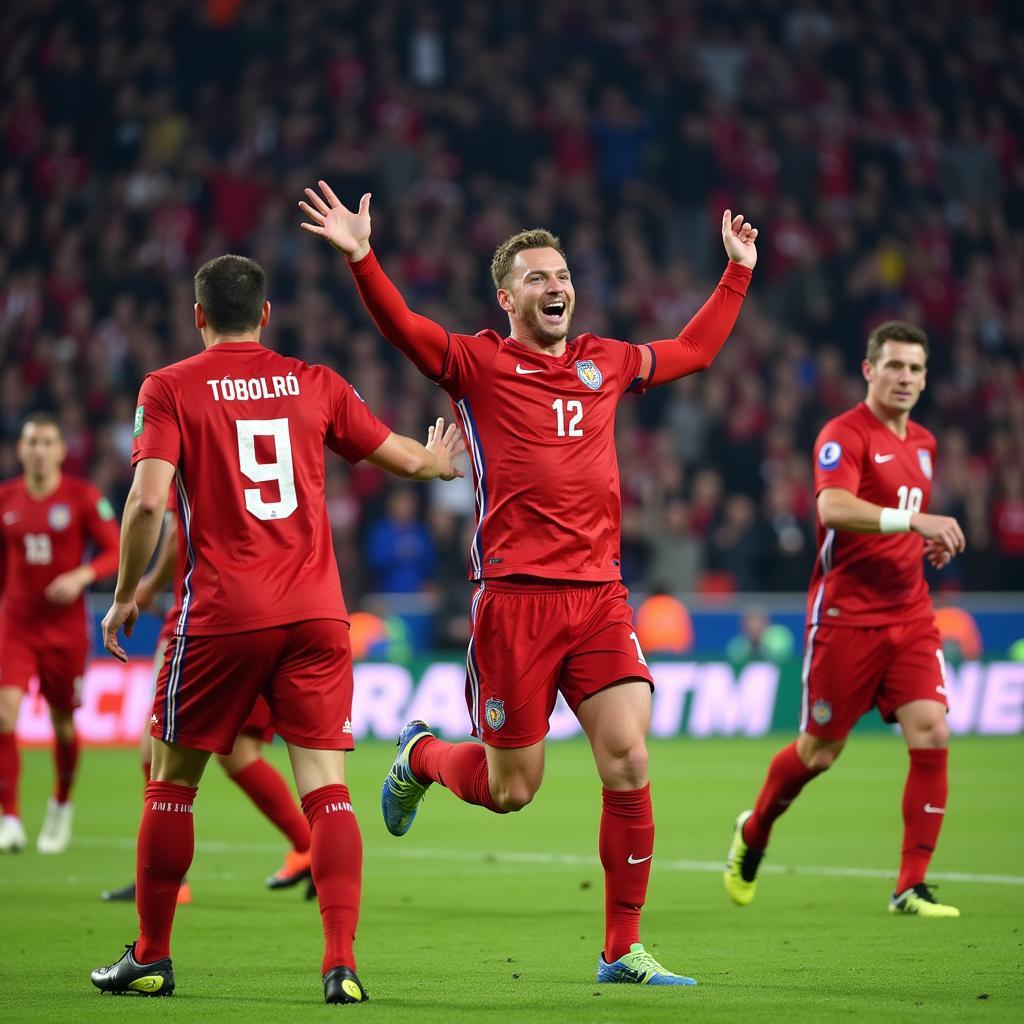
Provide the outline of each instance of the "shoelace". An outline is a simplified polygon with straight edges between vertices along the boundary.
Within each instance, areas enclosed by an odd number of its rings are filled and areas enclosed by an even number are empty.
[[[920,898],[930,903],[937,904],[939,902],[934,896],[932,889],[938,889],[938,885],[929,887],[927,883],[920,883],[912,888],[914,893]]]
[[[633,954],[632,959],[636,969],[640,969],[645,974],[649,973],[670,974],[646,949],[637,953]]]

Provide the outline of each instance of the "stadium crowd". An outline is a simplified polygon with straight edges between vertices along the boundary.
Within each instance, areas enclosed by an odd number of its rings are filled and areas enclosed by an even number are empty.
[[[342,0],[302,6],[274,0],[40,1],[1,12],[0,179],[0,478],[18,473],[13,444],[23,415],[40,407],[60,414],[69,444],[68,472],[89,476],[119,506],[128,487],[135,397],[145,372],[197,352],[191,275],[201,262],[226,250],[253,256],[268,270],[273,313],[267,341],[283,352],[339,369],[394,430],[420,437],[446,402],[377,336],[340,257],[299,231],[296,203],[319,176],[346,201],[374,192],[374,249],[412,307],[459,331],[506,327],[487,272],[494,245],[523,226],[546,225],[563,238],[579,299],[574,328],[639,342],[675,335],[708,295],[724,264],[717,230],[725,206],[761,227],[761,259],[739,323],[711,371],[622,404],[618,435],[624,504],[623,575],[638,590],[804,590],[814,550],[810,448],[819,425],[863,397],[859,365],[868,328],[893,316],[922,323],[931,335],[930,382],[917,416],[940,440],[934,510],[958,516],[969,549],[933,582],[940,588],[1022,590],[1024,575],[1024,24],[1012,3],[801,2],[552,0],[528,12],[510,0],[436,4]],[[372,468],[329,461],[328,503],[349,606],[375,591],[438,592],[460,613],[473,497],[468,481],[408,493]]]

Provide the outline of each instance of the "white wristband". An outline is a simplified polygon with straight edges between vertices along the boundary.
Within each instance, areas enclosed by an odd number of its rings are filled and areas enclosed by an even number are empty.
[[[879,527],[881,533],[896,533],[909,532],[911,528],[911,518],[913,514],[911,510],[883,507],[880,514]]]

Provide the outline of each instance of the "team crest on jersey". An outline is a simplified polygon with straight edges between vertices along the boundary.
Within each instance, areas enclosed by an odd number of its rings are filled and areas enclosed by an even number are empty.
[[[838,442],[832,441],[827,441],[821,447],[818,458],[819,467],[824,470],[832,470],[839,464],[842,454],[842,447]]]
[[[485,703],[485,715],[488,726],[495,731],[501,728],[505,722],[506,718],[506,713],[504,707],[504,701],[496,698],[489,698]]]
[[[811,715],[817,724],[822,726],[828,723],[832,717],[832,707],[830,702],[822,699],[814,701],[811,711]]]
[[[596,391],[600,388],[603,382],[603,374],[592,360],[577,360],[575,365],[579,379],[589,388]]]
[[[48,521],[50,528],[56,531],[61,531],[65,529],[70,525],[71,519],[71,511],[68,505],[62,504],[54,504],[49,508],[48,517]]]
[[[927,479],[931,480],[933,475],[933,471],[930,453],[927,449],[918,448],[917,453],[921,470]]]

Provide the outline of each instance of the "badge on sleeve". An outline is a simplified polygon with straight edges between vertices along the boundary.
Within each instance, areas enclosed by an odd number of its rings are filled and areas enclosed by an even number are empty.
[[[114,511],[112,506],[107,498],[102,497],[97,501],[96,509],[100,519],[106,521],[110,520],[114,518]]]
[[[821,447],[819,452],[818,461],[819,467],[824,470],[832,470],[838,466],[840,462],[842,454],[842,447],[838,442],[832,441],[827,441]]]
[[[136,410],[133,431],[133,438],[141,435],[143,431],[144,421],[144,405],[139,405]]]
[[[920,467],[923,473],[928,480],[932,480],[933,471],[930,453],[927,449],[922,448],[918,448],[917,451]]]

